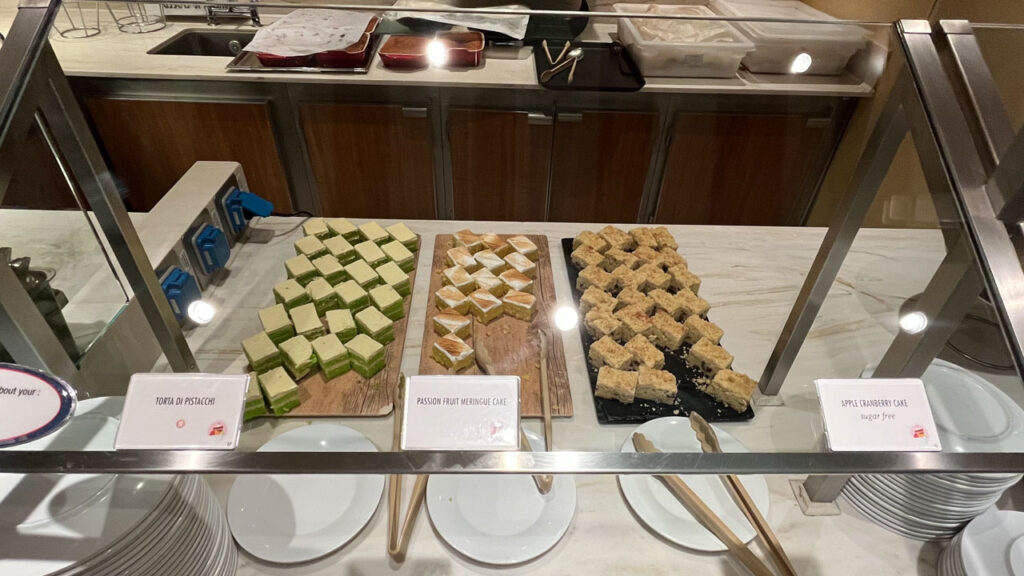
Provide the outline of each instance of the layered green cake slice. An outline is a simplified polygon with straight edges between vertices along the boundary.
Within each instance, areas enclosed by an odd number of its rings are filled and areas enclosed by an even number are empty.
[[[286,309],[291,309],[297,306],[311,302],[310,298],[304,287],[295,280],[290,278],[275,285],[273,290],[276,302],[283,304]]]
[[[381,246],[382,252],[392,261],[399,265],[400,268],[407,273],[412,271],[415,266],[415,258],[412,252],[407,249],[401,242],[396,241],[392,241]]]
[[[259,318],[264,330],[275,345],[280,343],[295,335],[294,327],[288,314],[287,310],[283,304],[276,304],[276,305],[261,309],[258,314]]]
[[[364,239],[371,241],[379,245],[384,243],[390,240],[390,235],[375,221],[370,222],[359,225],[359,231]]]
[[[394,322],[404,317],[404,311],[403,300],[396,290],[386,284],[372,288],[369,292],[370,299],[376,308],[388,318]]]
[[[258,373],[262,373],[282,365],[282,358],[277,349],[277,347],[266,332],[260,332],[242,341],[242,350],[248,361],[252,370]]]
[[[364,309],[354,315],[357,326],[360,332],[369,336],[381,344],[386,344],[394,340],[394,322],[377,309],[371,306]]]
[[[306,236],[294,242],[295,251],[297,255],[303,255],[312,260],[320,256],[329,253],[321,240],[315,236]]]
[[[327,312],[326,317],[329,332],[336,335],[344,342],[354,338],[358,330],[353,316],[351,310],[345,309],[339,310],[331,310]]]
[[[318,274],[326,280],[332,286],[339,284],[348,278],[348,276],[339,260],[330,254],[319,257],[311,262]]]
[[[296,280],[300,285],[305,286],[311,281],[318,276],[316,268],[314,267],[309,258],[303,255],[299,255],[286,260],[285,265],[288,277]]]
[[[342,307],[350,310],[354,313],[359,311],[369,306],[369,297],[367,292],[354,280],[350,279],[333,288],[340,298]]]
[[[411,286],[408,274],[401,270],[398,265],[390,261],[376,268],[376,272],[381,279],[383,283],[390,286],[403,297],[408,296],[411,292]]]
[[[335,334],[328,334],[315,340],[311,343],[320,368],[324,375],[324,379],[328,381],[349,371],[350,367],[350,357],[347,349]]]
[[[355,245],[355,249],[358,256],[364,261],[372,267],[378,266],[388,260],[388,257],[379,245],[368,240]]]
[[[419,236],[413,232],[403,223],[400,222],[385,228],[392,239],[401,242],[409,250],[413,252],[418,251],[419,245]]]
[[[358,259],[345,266],[345,270],[352,280],[356,281],[364,290],[368,290],[381,282],[380,278],[374,269],[365,261],[361,259]]]
[[[279,367],[259,376],[259,384],[271,412],[275,415],[279,416],[287,413],[300,405],[299,388],[283,368]]]
[[[314,236],[322,240],[323,240],[333,235],[331,231],[328,228],[323,218],[314,217],[309,219],[302,225],[303,231],[306,236]]]
[[[358,257],[352,244],[347,239],[340,236],[335,236],[324,241],[324,245],[330,255],[335,257],[340,263],[344,265],[354,261]]]
[[[317,366],[317,361],[312,348],[310,341],[302,335],[291,338],[280,345],[280,350],[283,357],[283,365],[296,380],[300,379],[306,375]]]
[[[332,286],[328,281],[321,277],[317,277],[306,287],[318,315],[323,315],[329,310],[340,308],[340,299]]]
[[[243,421],[247,421],[259,416],[266,415],[268,412],[265,404],[263,395],[258,382],[258,374],[252,371],[249,375],[248,387],[246,393],[243,417]]]
[[[317,338],[325,333],[323,325],[319,318],[314,304],[310,303],[296,307],[289,312],[297,335],[304,337],[310,340]]]
[[[370,378],[385,367],[386,361],[386,351],[383,345],[364,334],[360,334],[345,344],[350,354],[351,368],[365,378]]]
[[[326,220],[326,224],[329,230],[336,235],[345,239],[350,242],[360,242],[361,236],[359,229],[345,218],[334,218]]]

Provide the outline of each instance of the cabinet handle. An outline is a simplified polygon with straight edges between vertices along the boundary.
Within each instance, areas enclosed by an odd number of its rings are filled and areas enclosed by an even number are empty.
[[[583,113],[579,112],[574,113],[562,112],[558,112],[557,118],[559,122],[573,122],[575,123],[582,122],[583,118]]]
[[[552,117],[546,114],[542,113],[528,113],[528,125],[551,125],[553,121]]]
[[[402,107],[402,112],[404,117],[411,118],[426,118],[428,115],[428,111],[427,107]]]
[[[806,123],[806,127],[811,128],[827,128],[831,123],[831,118],[808,118]]]

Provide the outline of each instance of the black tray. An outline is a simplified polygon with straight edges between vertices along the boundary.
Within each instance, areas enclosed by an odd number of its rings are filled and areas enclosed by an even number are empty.
[[[545,83],[540,83],[543,87],[554,90],[610,91],[619,92],[639,91],[645,84],[644,78],[626,49],[619,43],[574,42],[572,48],[582,48],[584,55],[578,63],[572,84],[568,83],[569,70],[564,70]],[[541,73],[551,68],[543,48],[539,42],[534,45],[534,57],[537,76],[539,80]],[[557,58],[564,45],[564,41],[549,41],[548,46],[553,58]]]
[[[599,424],[641,423],[667,416],[688,416],[690,412],[696,412],[710,422],[746,421],[755,417],[751,406],[744,412],[738,412],[698,390],[695,383],[702,373],[684,360],[691,346],[685,343],[679,351],[671,351],[658,347],[665,355],[665,370],[676,376],[678,386],[677,399],[675,405],[670,405],[639,399],[628,405],[609,399],[593,396]],[[571,259],[573,238],[566,238],[561,240],[573,298],[578,308],[582,293],[575,288],[578,272]],[[592,392],[596,389],[598,371],[589,363],[589,348],[596,340],[583,328],[581,319],[580,331]]]

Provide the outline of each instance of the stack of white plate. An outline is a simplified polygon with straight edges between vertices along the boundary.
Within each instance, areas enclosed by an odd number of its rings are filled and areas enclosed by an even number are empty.
[[[847,501],[865,516],[883,527],[910,538],[921,540],[940,540],[952,538],[968,522],[992,506],[1008,488],[1020,481],[1021,474],[985,474],[951,473],[926,475],[862,475],[851,478],[843,492]],[[945,361],[935,360],[922,376],[944,452],[1024,452],[1024,411],[1007,395],[979,376]],[[874,371],[869,366],[861,376],[868,376]]]
[[[9,576],[120,574],[144,575],[229,576],[236,572],[237,551],[230,537],[225,515],[206,482],[195,476],[94,475],[0,475],[0,575]],[[80,401],[75,416],[63,429],[41,440],[12,449],[28,450],[112,450],[123,398]]]
[[[1024,574],[1024,513],[1011,511],[1003,511],[992,508],[970,522],[964,530],[953,539],[940,557],[938,567],[938,576],[1012,576]]]

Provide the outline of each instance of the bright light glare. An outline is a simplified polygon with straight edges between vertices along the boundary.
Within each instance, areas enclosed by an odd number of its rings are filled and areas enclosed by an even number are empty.
[[[794,74],[801,74],[807,71],[811,66],[812,62],[812,58],[808,53],[804,52],[795,57],[791,64],[790,72]]]
[[[915,334],[925,329],[928,324],[928,319],[926,315],[919,311],[915,311],[902,316],[899,320],[900,327],[906,332],[911,334]]]
[[[578,324],[578,314],[576,310],[567,306],[562,306],[557,309],[554,317],[555,325],[559,330],[566,331],[573,329]]]
[[[209,303],[203,300],[197,300],[188,305],[187,314],[190,319],[197,324],[201,325],[205,325],[211,322],[216,313],[216,309]]]
[[[447,49],[441,41],[435,39],[428,43],[427,50],[427,58],[432,67],[443,67],[447,62],[448,56]]]

